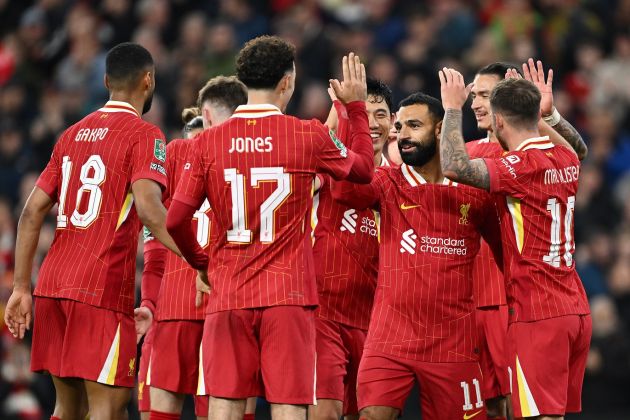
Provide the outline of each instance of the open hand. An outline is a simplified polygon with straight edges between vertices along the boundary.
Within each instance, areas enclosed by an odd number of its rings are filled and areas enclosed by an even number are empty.
[[[439,71],[439,75],[441,86],[441,93],[442,103],[444,110],[451,109],[461,110],[467,99],[472,89],[473,85],[472,83],[466,86],[462,74],[453,69],[446,67]]]
[[[135,327],[137,339],[137,343],[139,343],[140,339],[147,333],[151,326],[153,321],[153,314],[149,308],[145,307],[134,308],[134,315]]]
[[[365,66],[361,62],[358,56],[352,52],[347,56],[343,56],[342,63],[343,81],[339,82],[336,78],[329,81],[334,94],[344,105],[354,101],[363,101],[367,100],[367,87]]]
[[[551,115],[554,109],[552,85],[553,79],[553,70],[549,68],[547,79],[545,82],[545,75],[542,62],[538,60],[535,65],[533,58],[529,58],[528,62],[522,64],[524,78],[534,84],[538,88],[541,93],[541,100],[540,109],[543,117]]]

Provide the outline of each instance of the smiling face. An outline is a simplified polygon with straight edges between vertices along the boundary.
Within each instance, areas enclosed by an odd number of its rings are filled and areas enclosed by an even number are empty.
[[[374,153],[381,152],[388,139],[390,130],[392,125],[392,115],[386,102],[382,98],[372,95],[368,95],[368,99],[366,103],[370,133],[372,138]]]
[[[398,118],[395,124],[398,131],[398,146],[403,162],[410,166],[419,167],[424,165],[428,162],[436,155],[437,149],[437,136],[439,132],[439,126],[440,122],[435,121],[435,117],[430,113],[427,105],[423,104],[415,104],[401,107],[398,113]]]
[[[490,101],[490,95],[493,89],[500,80],[498,76],[490,74],[484,74],[482,75],[477,75],[474,80],[474,85],[471,92],[472,102],[471,107],[475,114],[478,128],[484,131],[492,131],[492,123]]]

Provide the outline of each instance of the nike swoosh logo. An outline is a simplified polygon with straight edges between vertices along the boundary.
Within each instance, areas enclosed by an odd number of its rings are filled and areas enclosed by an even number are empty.
[[[469,415],[465,413],[463,417],[464,420],[467,420],[472,418],[476,416],[482,412],[484,410],[480,410],[476,412],[470,415]]]
[[[407,205],[404,203],[400,205],[400,208],[403,210],[413,209],[414,208],[421,207],[421,205]]]

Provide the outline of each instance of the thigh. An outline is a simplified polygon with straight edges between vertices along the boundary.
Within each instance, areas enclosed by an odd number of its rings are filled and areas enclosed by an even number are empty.
[[[55,389],[55,407],[53,415],[59,419],[79,420],[84,419],[88,412],[87,397],[83,380],[74,378],[60,378],[52,375],[53,382]]]
[[[154,348],[152,356],[151,377],[151,386],[177,393],[186,394],[196,394],[198,389],[199,369],[199,351],[203,333],[203,322],[199,321],[177,320],[166,320],[157,322],[154,340]]]
[[[314,309],[310,307],[292,306],[276,306],[261,309],[261,319],[259,332],[261,353],[261,371],[266,399],[271,403],[282,405],[309,405],[315,403],[315,356],[316,338]]]
[[[346,374],[344,384],[344,400],[343,411],[344,415],[351,415],[358,414],[357,391],[357,379],[359,367],[363,352],[367,331],[357,328],[343,326],[342,333],[342,337],[344,342],[344,346],[348,353],[348,361],[346,369]]]
[[[95,420],[108,419],[125,418],[128,404],[131,398],[131,388],[106,385],[101,383],[90,381],[84,381],[90,413],[90,418]]]
[[[365,351],[359,365],[357,384],[357,392],[358,406],[362,414],[364,409],[374,407],[390,407],[400,412],[413,386],[415,379],[414,373],[407,363],[391,356],[369,351]]]
[[[541,415],[563,416],[566,410],[569,375],[569,364],[571,349],[571,338],[579,328],[579,316],[572,315],[531,322],[517,322],[510,325],[508,332],[508,338],[510,345],[510,366],[512,373],[512,400],[515,417],[531,417]]]
[[[420,385],[420,393],[421,407],[423,419],[429,420],[450,419],[486,419],[486,412],[480,390],[481,371],[478,362],[450,363],[440,363],[418,362],[416,371]]]
[[[259,310],[250,309],[215,312],[206,316],[202,341],[203,354],[201,358],[203,363],[205,391],[208,395],[222,399],[230,398],[239,400],[258,395],[259,389],[260,353],[257,332],[258,326]],[[216,401],[217,407],[225,405],[221,401]]]
[[[341,335],[341,330],[342,326],[336,322],[319,318],[315,318],[316,331],[317,379],[316,391],[317,399],[328,399],[344,401],[344,381],[346,374],[346,368],[348,361],[348,356]]]

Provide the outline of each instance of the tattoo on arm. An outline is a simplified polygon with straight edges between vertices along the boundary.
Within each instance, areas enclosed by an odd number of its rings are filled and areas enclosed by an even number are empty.
[[[440,157],[442,170],[445,176],[452,180],[487,190],[490,188],[490,183],[488,171],[485,162],[481,159],[470,159],[466,150],[462,133],[462,111],[458,110],[448,109],[445,114],[442,127],[442,131],[440,145]]]
[[[551,127],[568,142],[574,150],[578,156],[579,160],[585,159],[588,151],[588,149],[582,137],[579,133],[568,121],[561,117],[560,121],[555,126]]]

